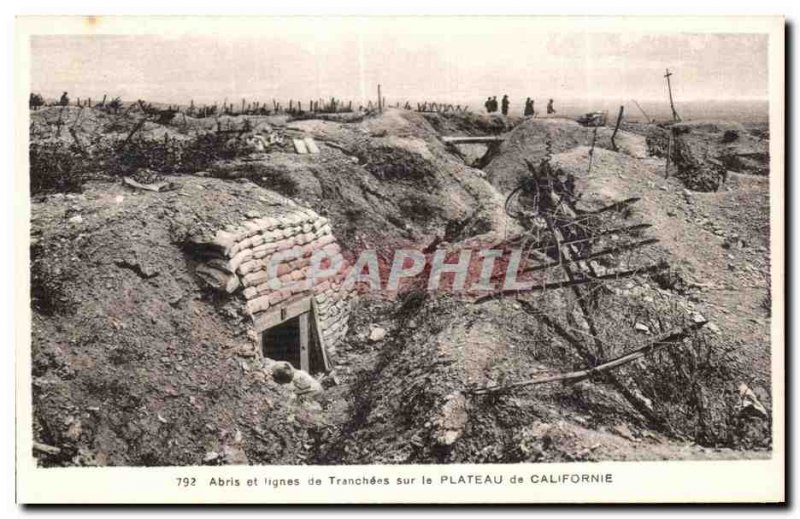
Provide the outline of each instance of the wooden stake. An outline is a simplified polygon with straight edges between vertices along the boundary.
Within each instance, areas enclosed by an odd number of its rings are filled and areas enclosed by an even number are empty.
[[[673,120],[677,122],[681,120],[674,106],[673,98],[671,90],[671,83],[670,78],[672,74],[666,68],[666,73],[664,77],[666,78],[668,87],[670,107],[671,107],[673,118]]]
[[[619,129],[622,120],[624,108],[624,105],[620,107],[615,127],[614,131],[611,138],[611,144],[614,151],[619,151],[615,143],[615,138]]]
[[[666,160],[665,169],[665,178],[668,179],[669,177],[669,170],[672,152],[673,144],[673,136],[670,128],[668,139],[668,144]]]

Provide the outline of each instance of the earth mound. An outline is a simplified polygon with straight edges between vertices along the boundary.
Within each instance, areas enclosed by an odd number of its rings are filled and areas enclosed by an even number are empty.
[[[295,399],[290,390],[273,382],[263,370],[253,348],[243,300],[219,296],[202,282],[195,272],[196,260],[186,248],[188,240],[242,220],[249,215],[296,207],[295,203],[246,181],[231,182],[193,177],[170,177],[177,190],[160,193],[133,191],[118,183],[90,182],[81,194],[51,195],[32,204],[32,326],[34,438],[43,444],[59,446],[60,453],[39,458],[44,465],[189,465],[231,463],[300,463],[308,447],[308,431],[319,418],[318,404]]]
[[[598,128],[585,127],[569,119],[552,118],[550,119],[527,119],[506,135],[504,142],[496,149],[494,156],[486,159],[487,164],[484,169],[490,182],[501,192],[506,194],[515,189],[526,173],[526,161],[537,164],[555,154],[564,152],[579,146],[592,146],[593,141],[595,148],[614,149],[611,140],[613,128],[602,127]],[[617,134],[614,141],[619,152],[637,158],[644,158],[646,149],[644,137],[621,130]]]

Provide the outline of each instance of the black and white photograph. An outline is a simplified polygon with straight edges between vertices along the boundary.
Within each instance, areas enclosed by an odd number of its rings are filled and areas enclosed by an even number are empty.
[[[615,23],[529,17],[430,17],[315,17],[173,20],[171,26],[97,17],[38,19],[25,34],[24,146],[25,230],[16,243],[28,251],[29,331],[18,346],[18,392],[24,392],[18,456],[35,475],[101,474],[109,468],[176,469],[169,485],[222,489],[250,485],[224,471],[260,467],[261,484],[279,493],[268,500],[292,503],[295,488],[313,485],[312,468],[329,492],[401,491],[428,482],[472,502],[471,489],[504,486],[519,472],[529,488],[586,486],[598,493],[620,481],[613,469],[638,466],[717,467],[783,463],[783,220],[783,95],[783,20],[779,17],[707,21]],[[383,475],[392,466],[416,467],[417,475]]]

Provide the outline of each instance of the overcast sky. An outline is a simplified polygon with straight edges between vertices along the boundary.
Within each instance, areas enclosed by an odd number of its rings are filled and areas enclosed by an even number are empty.
[[[267,101],[272,98],[305,100],[333,96],[358,100],[372,98],[379,82],[389,100],[475,100],[491,94],[565,99],[600,98],[650,100],[665,99],[664,68],[674,71],[674,93],[679,100],[767,99],[767,35],[750,34],[667,34],[551,33],[526,29],[525,19],[402,19],[357,19],[347,20],[301,19],[265,22],[263,34],[160,36],[36,36],[32,38],[32,90],[53,98],[68,90],[71,97],[100,99],[104,93],[131,101],[140,98],[156,101],[209,103],[224,100],[239,102],[242,97]]]

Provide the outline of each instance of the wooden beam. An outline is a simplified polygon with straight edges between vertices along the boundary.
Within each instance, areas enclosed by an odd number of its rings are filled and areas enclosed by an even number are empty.
[[[328,356],[322,327],[321,327],[319,319],[319,312],[318,305],[315,298],[311,298],[311,313],[314,323],[317,339],[317,344],[320,349],[325,371],[327,372],[331,370],[331,365]]]
[[[309,313],[307,312],[299,315],[299,332],[300,364],[300,369],[309,373],[310,373],[309,336]]]
[[[611,137],[611,143],[613,151],[617,151],[619,149],[615,143],[615,138],[619,129],[623,116],[624,109],[624,105],[620,105],[619,111],[615,127],[613,133]]]
[[[643,357],[647,354],[662,348],[679,344],[691,333],[704,326],[706,322],[700,322],[661,337],[650,343],[609,361],[591,368],[555,375],[535,378],[505,385],[477,389],[470,392],[474,394],[503,393],[513,389],[554,382],[577,382],[621,366]]]
[[[505,138],[504,136],[445,136],[441,138],[445,143],[460,144],[490,143],[500,142],[504,142]]]

